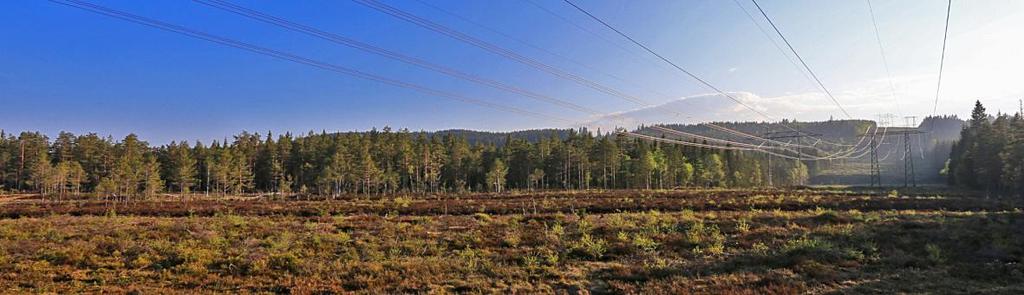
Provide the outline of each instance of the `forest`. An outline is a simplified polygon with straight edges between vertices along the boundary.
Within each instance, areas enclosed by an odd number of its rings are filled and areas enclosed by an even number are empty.
[[[503,134],[462,130],[427,132],[386,129],[344,133],[312,132],[299,136],[244,133],[208,144],[183,142],[152,145],[131,134],[119,140],[94,134],[76,135],[63,131],[54,140],[39,132],[0,135],[0,284],[13,293],[350,293],[383,294],[427,292],[445,293],[666,294],[927,293],[931,292],[1020,294],[1024,289],[1021,261],[1024,245],[1019,198],[1003,192],[1020,192],[1021,114],[989,116],[979,103],[969,123],[950,116],[926,120],[918,127],[933,133],[919,137],[922,151],[909,156],[927,160],[920,173],[944,173],[953,185],[900,187],[890,178],[884,187],[815,185],[808,176],[837,171],[856,174],[864,159],[801,162],[746,151],[718,150],[655,142],[587,130],[537,130]],[[801,128],[820,128],[829,140],[844,142],[868,130],[865,122],[800,122]],[[951,153],[942,172],[928,164]],[[892,139],[880,149],[901,149],[906,142]],[[963,141],[944,135],[952,128],[962,129]],[[747,124],[743,130],[769,129],[764,125]],[[700,133],[697,127],[681,125],[672,127]],[[888,162],[903,162],[894,152]]]
[[[1024,194],[1024,118],[1021,111],[1013,115],[1001,113],[990,116],[981,102],[977,100],[967,127],[962,130],[960,141],[953,146],[949,161],[945,170],[950,184],[996,193],[1007,193]]]
[[[518,138],[509,133],[501,144],[483,139],[471,144],[465,134],[398,131],[386,128],[367,132],[321,133],[310,132],[304,136],[262,134],[243,132],[229,139],[208,144],[181,141],[153,147],[132,133],[119,141],[95,134],[76,135],[62,131],[53,141],[40,132],[22,132],[16,136],[0,132],[0,188],[7,191],[38,192],[59,198],[71,194],[90,192],[123,200],[148,197],[163,192],[185,195],[190,193],[223,194],[269,193],[326,196],[410,192],[499,192],[504,190],[708,187],[753,187],[765,185],[768,174],[776,185],[803,184],[809,176],[808,167],[799,161],[776,159],[769,174],[765,155],[751,152],[716,150],[654,143],[581,129],[562,132],[552,130],[550,135],[533,140]]]

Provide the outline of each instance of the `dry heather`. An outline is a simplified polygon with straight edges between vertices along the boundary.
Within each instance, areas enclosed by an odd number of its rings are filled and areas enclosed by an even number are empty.
[[[103,214],[92,213],[98,203],[82,201],[53,204],[23,200],[0,205],[6,219],[0,220],[0,284],[9,293],[39,292],[246,293],[643,293],[785,294],[796,293],[961,293],[984,292],[1014,294],[1024,292],[1024,227],[1015,201],[964,196],[914,197],[828,192],[703,192],[696,194],[622,191],[587,194],[464,196],[459,199],[403,198],[354,199],[327,201],[264,201],[196,202],[151,201],[106,208]],[[503,199],[538,205],[498,211]],[[569,198],[576,204],[594,204],[570,208]],[[449,204],[445,215],[438,204]]]

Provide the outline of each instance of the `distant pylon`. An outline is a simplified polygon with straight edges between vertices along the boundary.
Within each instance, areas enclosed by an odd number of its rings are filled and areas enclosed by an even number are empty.
[[[881,187],[880,168],[877,151],[878,146],[874,133],[871,138],[870,148],[871,174],[871,187]]]
[[[905,149],[904,154],[905,168],[904,166],[905,182],[904,187],[908,187],[908,180],[910,185],[916,188],[916,173],[913,160],[913,148],[910,133],[904,133],[904,147]],[[916,116],[908,116],[904,118],[909,122],[907,127],[917,130],[918,128],[916,120]]]
[[[912,149],[912,142],[910,139],[910,133],[903,133],[904,151],[904,187],[912,186],[916,188],[916,178],[913,160]]]

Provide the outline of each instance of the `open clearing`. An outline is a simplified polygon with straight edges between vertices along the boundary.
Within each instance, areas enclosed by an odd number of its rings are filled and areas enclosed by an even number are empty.
[[[977,292],[1018,294],[1024,291],[1024,231],[1020,200],[935,191],[896,192],[835,189],[776,190],[601,191],[384,197],[356,196],[332,200],[273,199],[264,197],[230,201],[195,197],[185,201],[174,198],[118,204],[92,200],[44,201],[32,196],[0,197],[0,283],[9,292],[97,292],[192,293],[198,291],[236,293],[451,293],[705,293],[726,294],[805,293]]]

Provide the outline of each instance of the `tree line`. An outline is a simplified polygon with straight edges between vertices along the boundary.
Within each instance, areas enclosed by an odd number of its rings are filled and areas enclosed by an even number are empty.
[[[993,192],[1024,194],[1024,118],[1020,112],[1013,115],[1000,113],[990,117],[980,100],[976,103],[967,126],[961,130],[961,140],[953,145],[949,161],[945,170],[950,184]]]
[[[234,136],[232,140],[214,141],[210,144],[181,142],[152,146],[132,134],[118,141],[92,133],[78,136],[63,131],[53,140],[38,132],[22,132],[17,135],[0,133],[0,190],[43,193],[58,198],[68,195],[91,192],[101,196],[123,200],[149,197],[161,192],[185,195],[192,193],[223,194],[263,193],[332,196],[347,194],[471,192],[500,192],[505,190],[602,189],[632,188],[649,189],[689,186],[712,187],[749,187],[766,185],[770,174],[775,185],[803,184],[810,173],[802,162],[774,158],[770,168],[766,156],[759,153],[709,149],[649,142],[610,134],[602,135],[584,130],[554,131],[550,137],[530,140],[508,136],[503,143],[469,143],[465,137],[453,134],[435,135],[385,129],[363,132],[331,133],[309,133],[303,136],[242,133]]]

